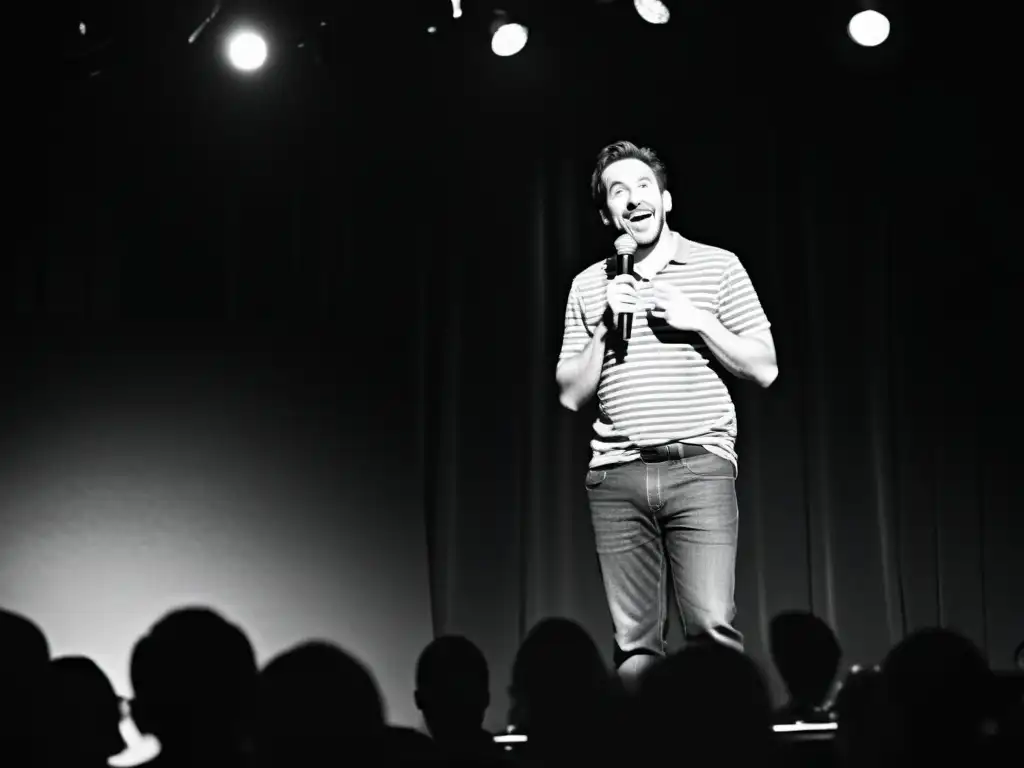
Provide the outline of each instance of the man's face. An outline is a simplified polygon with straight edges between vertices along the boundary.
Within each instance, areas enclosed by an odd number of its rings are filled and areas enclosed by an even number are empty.
[[[671,211],[672,205],[670,192],[660,192],[654,171],[642,161],[630,158],[611,163],[603,172],[602,178],[606,192],[607,213],[602,212],[602,219],[606,225],[614,226],[619,231],[630,232],[641,247],[652,245],[658,241],[665,226],[667,212]]]

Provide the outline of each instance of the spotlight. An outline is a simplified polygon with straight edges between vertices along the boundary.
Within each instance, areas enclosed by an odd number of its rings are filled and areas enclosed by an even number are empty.
[[[227,51],[228,59],[235,68],[243,72],[252,72],[262,67],[267,58],[267,44],[263,37],[253,30],[242,29],[235,32],[230,35],[227,42]]]
[[[848,34],[853,41],[864,47],[874,47],[880,45],[888,38],[890,30],[890,22],[884,15],[872,10],[867,10],[855,14],[851,19],[847,28]]]
[[[670,16],[670,12],[668,8],[662,0],[634,0],[634,5],[641,18],[647,22],[653,24],[664,24],[668,23]]]
[[[491,26],[492,37],[491,46],[493,52],[499,56],[506,57],[514,55],[524,48],[528,40],[529,32],[526,26],[511,21],[505,11],[495,11],[495,20]]]

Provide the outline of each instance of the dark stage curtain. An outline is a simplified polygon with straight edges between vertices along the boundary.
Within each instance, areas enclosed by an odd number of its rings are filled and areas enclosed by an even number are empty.
[[[597,567],[584,485],[595,406],[574,414],[560,409],[554,378],[568,288],[575,273],[613,251],[587,195],[589,176],[597,149],[622,137],[655,147],[668,162],[675,209],[668,221],[686,237],[732,249],[746,265],[773,326],[781,374],[769,391],[737,380],[730,387],[739,412],[740,547],[737,578],[738,621],[752,655],[770,669],[766,629],[775,612],[810,608],[836,629],[847,663],[874,663],[911,630],[931,624],[957,628],[983,647],[995,668],[1010,668],[1013,648],[1024,634],[1019,486],[1013,480],[1015,389],[1005,358],[1013,335],[1008,307],[1021,282],[1000,181],[1010,135],[1000,130],[999,56],[976,49],[969,20],[961,38],[971,53],[950,62],[940,38],[952,30],[933,20],[910,36],[895,32],[888,51],[869,53],[826,31],[843,17],[793,16],[772,6],[780,17],[693,11],[688,26],[643,45],[627,34],[576,41],[583,65],[548,77],[542,53],[510,65],[481,61],[462,82],[471,94],[489,77],[510,79],[525,91],[501,101],[493,92],[454,107],[457,147],[449,162],[450,241],[461,245],[433,282],[437,347],[428,450],[435,629],[475,637],[502,670],[526,630],[545,615],[566,615],[584,624],[611,658],[611,626]]]
[[[781,375],[768,391],[738,380],[729,384],[739,412],[740,547],[737,586],[738,622],[752,655],[767,666],[766,628],[772,615],[784,609],[812,609],[836,629],[848,663],[876,661],[909,630],[936,623],[964,631],[1003,669],[1024,632],[1017,433],[1018,347],[1011,309],[1021,287],[1005,160],[1017,139],[1007,122],[1003,48],[980,39],[1000,27],[990,15],[961,19],[893,6],[894,36],[878,51],[857,50],[842,34],[843,14],[830,4],[694,3],[662,30],[637,22],[629,2],[606,7],[592,12],[590,25],[538,16],[530,47],[511,60],[494,57],[471,14],[457,40],[422,42],[406,53],[374,36],[287,64],[261,88],[212,76],[212,59],[173,70],[150,52],[154,82],[128,67],[112,85],[76,81],[51,102],[45,173],[26,165],[24,210],[45,199],[44,234],[16,236],[15,261],[5,285],[9,338],[65,322],[133,333],[170,319],[190,345],[225,327],[251,347],[265,328],[296,343],[313,338],[301,378],[324,375],[323,406],[360,396],[370,402],[348,451],[377,458],[353,466],[392,467],[392,482],[418,485],[406,519],[426,526],[434,633],[465,633],[482,647],[493,667],[492,728],[505,723],[508,668],[524,633],[543,616],[562,615],[581,621],[611,658],[611,627],[597,568],[583,482],[595,405],[573,415],[558,405],[554,376],[567,294],[573,275],[610,252],[613,236],[601,228],[587,190],[594,157],[603,145],[623,137],[656,148],[667,162],[675,206],[669,224],[688,238],[734,250],[746,266],[773,326]],[[352,478],[381,493],[390,476],[379,474]]]

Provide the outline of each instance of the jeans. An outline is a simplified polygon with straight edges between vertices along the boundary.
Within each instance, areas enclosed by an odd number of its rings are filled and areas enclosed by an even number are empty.
[[[738,509],[735,487],[736,474],[734,464],[710,452],[684,458],[651,461],[642,459],[615,466],[587,471],[586,483],[599,562],[615,633],[615,663],[624,682],[634,682],[642,670],[667,651],[668,617],[668,579],[670,575],[686,642],[717,642],[743,652],[743,635],[731,625],[735,615],[734,588],[738,525]]]

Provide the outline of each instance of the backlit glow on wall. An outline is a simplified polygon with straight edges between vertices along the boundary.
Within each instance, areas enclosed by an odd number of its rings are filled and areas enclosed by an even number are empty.
[[[392,723],[419,725],[412,697],[415,658],[431,637],[425,532],[414,455],[406,461],[382,462],[374,444],[390,436],[376,433],[364,414],[374,406],[353,400],[351,414],[314,405],[250,371],[181,360],[142,364],[128,358],[113,366],[60,364],[50,367],[48,390],[33,396],[29,413],[20,413],[17,435],[6,434],[0,470],[0,604],[32,617],[47,633],[53,655],[80,654],[93,658],[106,672],[120,695],[132,696],[127,667],[132,645],[167,609],[186,604],[209,604],[246,629],[261,664],[292,644],[315,637],[333,640],[365,662],[376,673]]]

